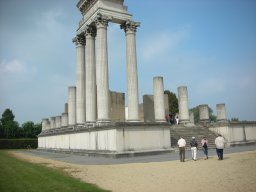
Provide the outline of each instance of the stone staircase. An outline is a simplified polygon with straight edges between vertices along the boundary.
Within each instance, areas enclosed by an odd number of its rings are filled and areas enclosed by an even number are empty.
[[[211,131],[206,127],[200,126],[199,125],[195,126],[191,126],[173,125],[175,126],[171,126],[170,130],[171,136],[171,147],[174,148],[178,148],[177,143],[181,136],[186,140],[187,146],[186,144],[186,149],[190,149],[190,142],[193,136],[197,140],[198,144],[198,148],[201,149],[201,140],[205,135],[208,140],[208,148],[215,148],[215,139],[217,136],[217,134]]]

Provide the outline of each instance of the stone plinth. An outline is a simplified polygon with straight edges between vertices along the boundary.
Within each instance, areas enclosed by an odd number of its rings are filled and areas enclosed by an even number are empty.
[[[164,92],[163,77],[154,77],[153,81],[154,99],[154,105],[155,121],[158,122],[165,122],[165,113],[164,96]]]
[[[189,113],[188,96],[187,87],[185,86],[182,86],[178,87],[178,95],[179,111],[179,123],[189,123],[190,119],[189,121]]]
[[[221,121],[227,121],[226,114],[225,104],[218,104],[216,105],[217,117],[217,121],[223,122]]]
[[[210,121],[209,114],[209,108],[207,104],[202,104],[204,105],[199,105],[199,121],[202,122],[208,122]]]
[[[39,149],[44,149],[58,151],[63,151],[78,152],[96,155],[105,154],[105,155],[117,157],[118,156],[125,156],[131,153],[153,153],[162,152],[170,150],[170,130],[169,126],[165,123],[154,123],[150,124],[140,123],[117,123],[112,125],[100,127],[95,126],[88,129],[79,129],[77,126],[75,129],[71,128],[56,132],[54,131],[40,134],[38,140]]]

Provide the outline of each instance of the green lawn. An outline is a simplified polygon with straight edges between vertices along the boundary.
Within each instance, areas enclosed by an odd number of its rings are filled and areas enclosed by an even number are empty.
[[[83,191],[88,192],[98,192],[107,191],[98,188],[95,185],[84,183],[69,176],[65,173],[60,170],[53,169],[45,167],[46,166],[31,163],[18,159],[8,154],[7,151],[0,150],[0,192],[21,192],[25,191],[30,192],[51,192],[55,191],[62,192],[79,192]]]

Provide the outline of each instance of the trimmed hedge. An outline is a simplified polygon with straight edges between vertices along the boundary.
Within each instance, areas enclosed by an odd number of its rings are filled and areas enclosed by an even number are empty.
[[[0,149],[22,149],[37,148],[38,146],[38,139],[36,138],[34,139],[0,139]]]

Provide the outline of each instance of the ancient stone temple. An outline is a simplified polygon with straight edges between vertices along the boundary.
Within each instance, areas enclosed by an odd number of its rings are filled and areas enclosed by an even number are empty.
[[[123,0],[80,0],[77,5],[82,15],[76,34],[73,40],[76,46],[76,86],[72,86],[68,88],[68,104],[61,116],[43,119],[42,124],[42,132],[39,136],[39,149],[74,151],[97,154],[125,155],[140,152],[157,152],[166,151],[170,146],[170,131],[168,126],[165,122],[164,90],[162,77],[156,77],[153,82],[154,88],[154,98],[156,107],[154,108],[155,122],[145,123],[139,121],[139,98],[136,45],[136,32],[141,23],[132,20],[132,15],[128,12]],[[110,22],[120,25],[120,29],[124,30],[124,39],[126,42],[126,57],[127,91],[126,96],[122,93],[110,92],[109,87],[108,46],[108,24]],[[125,96],[127,98],[128,114],[128,118],[124,121]]]

